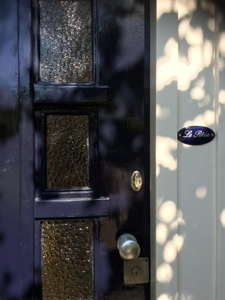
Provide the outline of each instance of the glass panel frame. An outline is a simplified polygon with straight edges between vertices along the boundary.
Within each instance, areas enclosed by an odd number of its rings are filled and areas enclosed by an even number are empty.
[[[98,181],[98,176],[95,175],[98,174],[98,116],[96,107],[78,108],[74,108],[67,106],[63,106],[63,108],[56,107],[52,107],[46,108],[45,106],[41,106],[36,109],[36,148],[35,146],[36,154],[36,158],[35,167],[37,176],[36,177],[36,200],[49,200],[47,199],[61,200],[65,198],[92,198],[98,195],[98,190],[99,186]],[[89,186],[83,187],[59,188],[47,188],[47,176],[46,169],[47,171],[46,140],[47,139],[46,132],[46,116],[50,114],[63,115],[87,115],[89,119]]]
[[[99,276],[100,269],[99,271],[100,250],[99,237],[99,227],[100,223],[98,218],[84,218],[80,217],[78,218],[59,218],[61,219],[56,218],[48,219],[50,218],[36,220],[34,225],[35,229],[35,286],[34,288],[35,290],[34,296],[35,300],[39,300],[42,299],[42,283],[43,285],[42,278],[42,242],[41,244],[42,236],[42,226],[43,222],[50,221],[59,222],[57,221],[64,222],[70,222],[77,221],[88,220],[92,222],[93,243],[92,248],[92,259],[93,259],[92,263],[93,267],[92,269],[93,289],[93,299],[99,299],[100,295]]]

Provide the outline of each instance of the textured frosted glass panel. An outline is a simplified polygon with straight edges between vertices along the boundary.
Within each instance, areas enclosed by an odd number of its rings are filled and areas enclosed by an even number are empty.
[[[93,223],[89,220],[81,220],[77,221],[66,222],[60,221],[47,221],[42,223],[42,284],[43,300],[93,300]]]
[[[39,0],[40,8],[40,73],[41,81],[64,82],[92,82],[92,25],[91,0]]]
[[[86,115],[47,115],[47,188],[61,188],[84,187],[89,186],[89,117]]]

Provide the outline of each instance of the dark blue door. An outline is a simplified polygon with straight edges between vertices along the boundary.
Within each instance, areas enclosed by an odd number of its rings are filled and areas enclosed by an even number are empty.
[[[133,1],[83,0],[29,0],[13,1],[0,1],[1,26],[0,41],[0,170],[1,174],[0,201],[0,300],[35,299],[51,300],[132,299],[149,299],[149,203],[149,38],[148,1],[140,0]]]

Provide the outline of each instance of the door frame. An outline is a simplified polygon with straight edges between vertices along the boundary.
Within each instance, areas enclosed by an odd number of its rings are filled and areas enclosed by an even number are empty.
[[[150,50],[145,52],[149,52],[149,75],[147,76],[149,83],[149,94],[150,102],[149,106],[150,142],[150,159],[149,164],[150,170],[149,174],[150,174],[150,211],[150,252],[149,256],[150,260],[150,299],[156,299],[156,234],[156,64],[157,60],[156,53],[156,34],[157,18],[156,14],[157,10],[157,0],[146,0],[146,10],[149,11],[149,17],[145,18],[150,21],[147,25],[146,31],[149,38],[149,42],[148,49]]]
[[[20,160],[20,178],[25,178],[25,174],[30,174],[30,181],[33,180],[33,162],[35,158],[35,150],[31,147],[27,146],[27,142],[34,145],[33,101],[33,62],[33,22],[33,16],[32,0],[17,0],[18,10],[18,50],[19,54],[18,63],[18,93],[20,101],[20,121],[19,128],[20,148],[19,152]],[[146,163],[150,168],[150,178],[148,178],[151,188],[145,191],[150,194],[150,222],[150,252],[151,276],[150,289],[151,299],[155,299],[155,201],[155,122],[156,118],[155,111],[156,106],[155,99],[156,89],[155,91],[156,57],[156,39],[155,35],[156,29],[156,0],[145,0],[146,14],[145,30],[146,34],[145,69],[145,110],[146,120],[149,120],[151,131],[146,132],[150,137],[150,156],[145,152]],[[20,179],[20,200],[17,206],[20,212],[20,249],[18,249],[20,265],[20,290],[21,298],[32,299],[40,295],[34,295],[33,285],[39,286],[39,279],[34,284],[34,273],[39,274],[36,279],[40,277],[41,271],[37,269],[38,265],[33,271],[33,254],[35,250],[34,238],[35,226],[29,226],[34,223],[34,204],[35,192],[33,186],[29,181],[25,182]],[[147,100],[150,94],[150,104]]]

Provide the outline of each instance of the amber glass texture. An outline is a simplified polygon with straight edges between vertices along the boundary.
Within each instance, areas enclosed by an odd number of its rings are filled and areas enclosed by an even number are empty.
[[[42,300],[93,300],[93,222],[90,220],[77,220],[75,221],[44,221],[42,224],[42,232],[41,236],[42,248]]]
[[[90,0],[60,0],[39,0],[40,30],[40,80],[46,82],[66,82],[86,83],[92,81],[92,6]]]
[[[46,143],[47,188],[75,188],[88,187],[89,185],[89,115],[66,115],[50,114],[45,117],[47,118],[46,122],[47,126]]]

